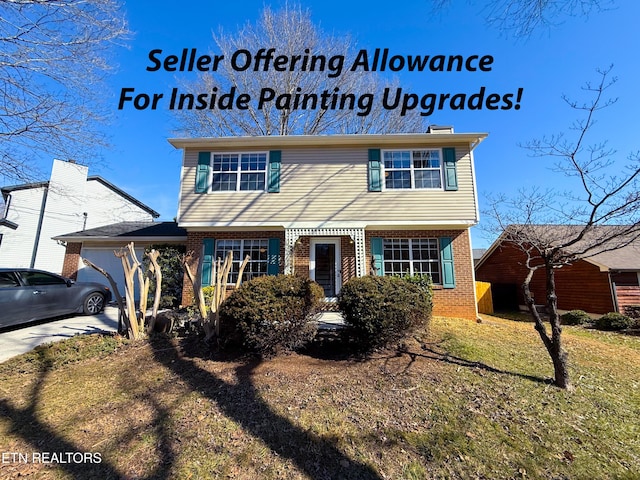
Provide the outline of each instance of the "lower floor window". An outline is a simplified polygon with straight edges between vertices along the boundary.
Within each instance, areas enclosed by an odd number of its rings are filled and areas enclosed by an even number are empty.
[[[233,259],[232,266],[228,281],[230,283],[236,283],[238,279],[239,269],[247,254],[250,258],[243,272],[242,280],[247,281],[259,276],[267,274],[268,258],[268,239],[251,239],[249,240],[217,240],[216,245],[215,254],[214,258],[220,258],[223,263],[228,251],[232,251]]]
[[[421,239],[383,239],[383,248],[384,270],[385,275],[400,275],[398,276],[426,274],[430,275],[433,283],[436,284],[441,284],[441,275],[438,239]]]

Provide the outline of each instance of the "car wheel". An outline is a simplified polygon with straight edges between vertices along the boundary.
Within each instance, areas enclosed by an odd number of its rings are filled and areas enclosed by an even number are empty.
[[[86,297],[83,304],[83,309],[85,314],[90,315],[94,315],[99,313],[103,310],[104,306],[104,297],[101,293],[93,292]]]

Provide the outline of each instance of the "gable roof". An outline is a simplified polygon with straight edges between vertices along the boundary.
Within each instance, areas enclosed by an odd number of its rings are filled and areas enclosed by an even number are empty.
[[[99,176],[88,176],[86,181],[96,181],[102,184],[106,187],[110,189],[117,194],[121,196],[137,206],[151,214],[153,218],[158,218],[160,214],[148,206],[113,184],[105,179]]]
[[[160,214],[148,206],[113,184],[100,176],[88,176],[86,181],[97,181],[114,192],[148,213],[154,218],[158,218]],[[41,182],[36,182],[16,185],[6,186],[0,188],[3,198],[6,198],[8,194],[14,191],[36,188],[48,187],[50,182],[48,181],[43,181]]]
[[[53,237],[54,240],[58,240],[70,242],[81,242],[90,240],[123,241],[141,240],[154,241],[186,241],[187,237],[186,229],[179,227],[176,222],[130,221],[132,222],[121,222]]]
[[[0,188],[3,198],[6,199],[7,195],[13,191],[45,187],[49,185],[49,181],[44,181],[40,182],[35,182],[16,185],[6,186]]]
[[[628,244],[612,250],[593,255],[583,256],[582,260],[598,266],[601,270],[630,271],[640,271],[640,232],[635,232],[635,238],[631,238]],[[546,243],[550,245],[558,244],[564,238],[571,237],[584,227],[580,225],[509,225],[496,241],[492,244],[476,264],[476,268],[480,267],[505,240],[509,230],[516,230],[537,239],[541,239]],[[567,249],[567,253],[576,254],[579,259],[587,244],[595,240],[610,238],[614,234],[624,231],[630,226],[624,225],[601,225],[595,227],[581,240]]]

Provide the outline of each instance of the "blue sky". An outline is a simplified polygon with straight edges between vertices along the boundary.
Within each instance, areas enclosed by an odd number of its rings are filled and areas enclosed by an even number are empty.
[[[637,22],[640,17],[640,2],[620,1],[614,9],[584,17],[558,19],[558,25],[536,32],[528,39],[510,39],[486,24],[477,7],[464,0],[458,0],[445,12],[433,15],[429,1],[373,2],[325,0],[301,3],[311,10],[312,18],[323,30],[335,34],[350,34],[359,49],[389,48],[395,54],[412,55],[493,55],[493,71],[466,73],[400,72],[396,74],[403,89],[421,94],[432,92],[475,94],[482,85],[490,92],[509,93],[523,87],[522,108],[496,111],[442,110],[427,118],[430,123],[455,126],[455,132],[487,132],[490,136],[475,150],[476,172],[481,209],[486,204],[485,194],[498,192],[513,193],[519,188],[533,185],[562,188],[566,187],[550,169],[550,160],[532,157],[518,145],[533,139],[567,130],[577,115],[560,98],[564,94],[577,99],[586,99],[580,88],[586,81],[598,81],[596,69],[614,65],[613,73],[619,80],[609,92],[620,100],[599,116],[595,140],[608,140],[623,160],[630,153],[640,149],[639,128],[640,97],[638,93],[640,36],[637,32]],[[174,135],[176,123],[168,109],[139,111],[129,107],[117,110],[121,88],[132,87],[138,92],[165,92],[196,75],[191,73],[146,72],[149,50],[158,49],[179,54],[183,48],[196,48],[204,52],[212,49],[212,30],[233,31],[248,21],[255,22],[267,1],[224,2],[206,1],[174,2],[173,1],[126,1],[125,8],[133,35],[128,48],[117,50],[118,71],[109,80],[113,120],[108,128],[113,147],[103,152],[107,164],[89,173],[100,174],[161,213],[161,219],[170,220],[176,215],[181,156],[166,140]],[[491,241],[474,228],[472,233],[474,248],[486,247]]]

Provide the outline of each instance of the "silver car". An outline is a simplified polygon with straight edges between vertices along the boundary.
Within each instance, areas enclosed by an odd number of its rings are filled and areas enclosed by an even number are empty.
[[[56,274],[40,270],[30,269],[18,269],[0,268],[0,328],[62,315],[75,313],[96,314],[102,311],[105,305],[111,298],[111,292],[107,287],[99,283],[78,283]]]

